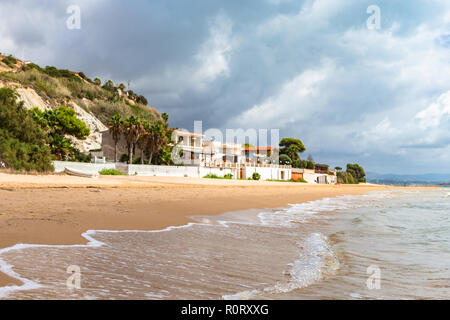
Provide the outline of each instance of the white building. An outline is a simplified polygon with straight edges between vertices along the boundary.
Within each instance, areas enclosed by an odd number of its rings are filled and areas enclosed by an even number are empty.
[[[226,143],[224,144],[218,141],[208,141],[203,143],[203,159],[202,164],[209,167],[212,166],[224,166],[232,164],[239,164],[243,162],[242,155],[242,149],[240,144],[230,143]]]
[[[172,137],[173,142],[175,145],[175,150],[177,150],[179,158],[179,162],[183,163],[185,165],[192,165],[196,166],[201,165],[203,157],[203,135],[186,131],[180,130],[174,130]]]

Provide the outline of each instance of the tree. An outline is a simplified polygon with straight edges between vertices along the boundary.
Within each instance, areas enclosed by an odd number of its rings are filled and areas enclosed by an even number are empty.
[[[101,81],[97,76],[94,80],[94,84],[98,86],[102,85],[101,84]]]
[[[15,170],[27,170],[25,171],[35,170],[39,172],[52,171],[51,155],[47,137],[44,131],[34,120],[24,107],[23,102],[17,102],[17,96],[14,90],[7,88],[0,88],[0,162],[6,166]]]
[[[171,141],[173,130],[169,126],[169,116],[166,112],[162,114],[162,119],[161,123],[163,134],[160,141],[160,147],[157,156],[157,164],[161,164],[168,165],[173,164],[172,157],[172,150],[174,146],[168,143]]]
[[[133,151],[134,147],[139,139],[143,133],[143,130],[142,121],[138,118],[134,116],[131,116],[125,120],[124,123],[123,127],[123,131],[125,135],[127,145],[128,153],[129,158],[128,163],[131,164],[133,163]]]
[[[104,85],[103,88],[109,91],[114,91],[114,84],[112,80],[108,80]]]
[[[69,155],[72,146],[70,141],[68,139],[61,135],[57,134],[55,134],[52,138],[50,145],[53,154],[56,155],[57,159],[61,161],[65,161]]]
[[[136,98],[136,102],[137,102],[144,105],[148,105],[148,102],[146,98],[142,95],[141,95]]]
[[[283,138],[280,142],[280,155],[284,154],[288,156],[291,160],[291,163],[297,163],[300,159],[299,153],[303,153],[306,149],[301,140],[293,138]]]
[[[347,164],[347,173],[351,174],[355,180],[359,183],[362,182],[366,182],[365,177],[366,175],[364,170],[360,165],[356,164]]]
[[[152,124],[149,130],[149,134],[148,138],[147,149],[149,155],[149,159],[148,161],[151,165],[153,158],[154,155],[160,153],[158,152],[162,149],[163,145],[167,144],[167,140],[166,131],[163,123],[159,121],[153,124]]]
[[[126,87],[123,83],[121,83],[118,88],[119,88],[123,93]]]
[[[140,137],[137,142],[137,145],[140,150],[141,154],[140,155],[140,161],[143,166],[144,163],[144,153],[145,149],[147,146],[152,133],[151,132],[151,125],[147,122],[143,122],[143,131]]]
[[[64,106],[60,106],[55,110],[47,110],[43,112],[37,108],[33,108],[31,111],[33,118],[44,128],[48,130],[51,135],[57,134],[62,135],[66,135],[66,134],[74,136],[79,139],[86,139],[86,137],[90,135],[90,131],[84,122],[76,117],[75,110]]]
[[[51,149],[51,153],[59,160],[67,160],[67,158],[77,161],[84,161],[88,158],[83,157],[78,149],[72,146],[72,143],[64,135],[70,135],[82,140],[89,136],[90,130],[83,121],[77,118],[74,110],[65,106],[61,106],[54,110],[47,110],[43,112],[37,108],[33,108],[30,113],[35,122],[41,126],[47,134],[49,138],[49,144]]]
[[[335,170],[338,172],[342,171],[342,168],[338,166],[334,168],[336,169]]]
[[[121,137],[123,128],[123,121],[120,116],[116,113],[111,117],[108,128],[114,142],[114,161],[117,162],[117,145]]]
[[[279,157],[279,164],[284,165],[290,165],[292,164],[292,160],[291,159],[288,155],[284,154],[281,154]]]

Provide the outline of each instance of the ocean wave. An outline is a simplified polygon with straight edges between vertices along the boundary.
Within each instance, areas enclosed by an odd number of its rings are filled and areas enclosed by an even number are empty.
[[[328,276],[335,274],[340,267],[339,261],[331,247],[326,236],[319,233],[313,233],[303,242],[298,243],[299,248],[301,253],[299,258],[289,265],[289,270],[284,273],[288,276],[288,280],[279,282],[272,286],[259,290],[251,290],[223,296],[223,300],[245,300],[254,299],[265,295],[280,294],[286,293],[306,287],[323,279]]]
[[[304,223],[315,218],[318,213],[357,208],[367,205],[371,205],[371,202],[381,200],[393,194],[385,192],[374,192],[364,195],[345,195],[332,198],[326,198],[318,200],[297,204],[292,204],[287,208],[273,212],[266,211],[259,214],[258,216],[262,225],[267,226],[272,226],[293,227],[299,223]],[[362,197],[366,201],[360,201]]]

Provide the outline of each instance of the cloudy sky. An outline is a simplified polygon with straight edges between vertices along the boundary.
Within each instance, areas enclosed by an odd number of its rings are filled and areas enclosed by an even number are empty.
[[[171,126],[192,129],[194,120],[203,120],[203,128],[277,128],[283,136],[300,138],[308,148],[304,157],[311,153],[316,161],[343,166],[349,162],[359,162],[369,171],[384,173],[407,173],[450,172],[450,0],[341,0],[221,0],[136,0],[132,1],[112,0],[0,0],[0,52],[13,54],[20,58],[34,61],[42,66],[49,65],[85,72],[89,76],[131,84],[131,89],[146,96],[152,105],[160,111],[170,113]],[[77,4],[81,10],[81,29],[67,29],[67,7]],[[381,18],[380,29],[367,28],[367,20],[372,16],[366,9],[373,4],[380,8]]]

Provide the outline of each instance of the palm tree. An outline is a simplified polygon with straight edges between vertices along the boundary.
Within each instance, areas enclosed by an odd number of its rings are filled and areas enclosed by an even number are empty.
[[[62,135],[56,134],[55,134],[52,139],[51,143],[50,144],[52,151],[52,153],[56,155],[59,161],[60,160],[65,161],[70,150],[71,146],[71,145],[70,141]]]
[[[133,164],[133,149],[137,142],[144,132],[142,122],[140,119],[134,116],[131,116],[125,120],[124,123],[124,132],[126,140],[128,150],[129,158],[129,164]]]
[[[163,145],[166,143],[166,135],[164,123],[160,121],[157,122],[151,125],[150,132],[148,140],[147,149],[149,153],[149,164],[151,164],[153,157],[154,154],[158,154]]]
[[[111,117],[109,127],[109,131],[113,138],[114,142],[114,161],[117,162],[117,145],[121,137],[123,129],[123,121],[120,116],[116,113]]]
[[[137,142],[137,145],[140,150],[140,155],[141,163],[143,166],[144,162],[144,151],[148,144],[151,134],[151,125],[147,122],[143,122],[142,125],[143,129],[140,137]]]

